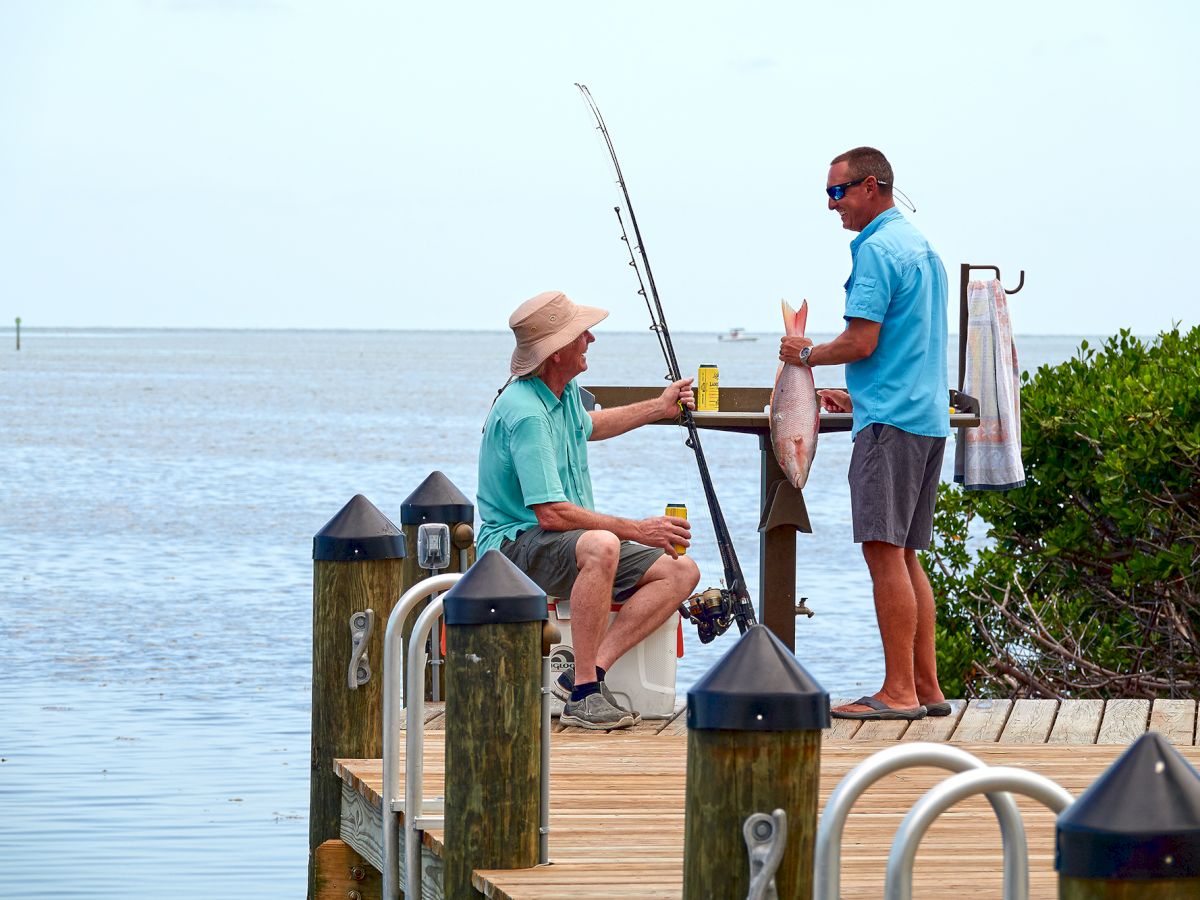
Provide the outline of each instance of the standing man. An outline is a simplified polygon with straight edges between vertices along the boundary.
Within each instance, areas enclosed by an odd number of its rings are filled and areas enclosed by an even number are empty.
[[[476,544],[480,553],[497,548],[550,595],[570,598],[575,671],[563,673],[551,688],[565,703],[561,723],[599,730],[629,727],[641,718],[635,711],[622,708],[604,685],[605,670],[669,618],[699,582],[698,566],[673,548],[689,545],[690,527],[686,520],[659,515],[636,521],[595,512],[587,456],[587,441],[610,438],[642,425],[678,416],[680,402],[694,409],[691,378],[675,382],[657,398],[612,409],[585,411],[575,377],[587,370],[587,348],[595,339],[590,330],[608,315],[606,310],[574,304],[562,291],[541,293],[522,304],[508,320],[517,340],[511,360],[512,377],[495,402],[486,421],[480,452],[477,500],[482,522]],[[607,623],[612,600],[625,601],[613,623]]]
[[[845,364],[846,390],[819,391],[825,410],[853,413],[853,452],[849,470],[854,540],[861,545],[871,578],[885,661],[884,683],[876,693],[830,711],[838,719],[912,719],[951,713],[936,676],[935,607],[931,586],[916,554],[930,545],[934,507],[944,448],[949,431],[947,365],[947,278],[942,261],[927,241],[894,207],[892,168],[880,150],[862,146],[833,158],[827,180],[828,207],[840,215],[844,228],[859,234],[851,243],[852,271],[846,284],[845,329],[835,340],[817,346],[804,337],[783,337],[780,358],[784,363],[813,366]]]

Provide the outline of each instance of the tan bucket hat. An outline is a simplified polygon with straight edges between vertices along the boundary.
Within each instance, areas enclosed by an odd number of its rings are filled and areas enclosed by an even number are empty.
[[[552,354],[565,346],[608,316],[608,310],[575,304],[561,290],[541,293],[522,303],[510,317],[509,324],[516,337],[517,344],[511,359],[511,372],[513,376],[523,376],[533,371]]]

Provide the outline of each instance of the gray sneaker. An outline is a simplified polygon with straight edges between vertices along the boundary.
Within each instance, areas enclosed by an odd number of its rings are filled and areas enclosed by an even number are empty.
[[[613,705],[600,693],[593,693],[579,701],[568,701],[560,717],[560,723],[593,730],[608,730],[632,727],[635,721],[630,713]]]
[[[572,691],[574,687],[574,668],[564,671],[556,678],[551,681],[551,689],[552,695],[564,703],[570,701]],[[638,711],[623,706],[616,698],[604,682],[600,682],[601,693],[610,705],[632,716],[634,726],[642,722],[642,717]]]

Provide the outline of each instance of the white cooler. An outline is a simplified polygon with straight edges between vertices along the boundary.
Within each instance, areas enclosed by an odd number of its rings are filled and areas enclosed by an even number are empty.
[[[637,711],[646,719],[668,719],[674,711],[676,694],[675,683],[677,659],[683,656],[683,639],[680,615],[676,612],[657,629],[624,655],[606,672],[605,683],[621,704]],[[570,600],[549,597],[549,619],[561,632],[561,641],[552,646],[550,654],[551,678],[555,680],[562,671],[573,668],[575,660],[571,639]],[[551,696],[552,715],[557,716],[562,712],[562,702]],[[610,622],[622,605],[613,603]]]

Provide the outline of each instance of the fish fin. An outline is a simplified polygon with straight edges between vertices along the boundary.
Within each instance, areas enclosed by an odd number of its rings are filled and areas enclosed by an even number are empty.
[[[796,310],[793,310],[792,305],[785,300],[780,300],[779,304],[784,310],[784,335],[790,335],[795,333],[792,330],[792,323],[796,322]]]
[[[781,300],[785,329],[785,333],[790,336],[803,336],[805,332],[808,308],[806,298],[798,311],[793,309],[786,300]]]

